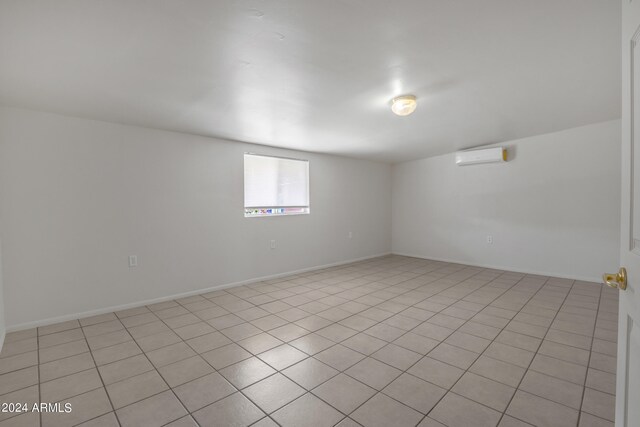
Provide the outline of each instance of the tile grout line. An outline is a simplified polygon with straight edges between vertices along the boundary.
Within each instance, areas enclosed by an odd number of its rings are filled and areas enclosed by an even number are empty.
[[[446,393],[434,404],[427,414],[426,413],[420,422],[428,417],[430,413],[434,410],[442,399],[450,392],[455,394],[459,396],[458,393],[453,392],[453,389],[460,380],[469,370],[481,356],[483,356],[486,350],[495,340],[500,334],[509,324],[513,318],[511,318],[505,325],[504,327],[500,328],[500,332],[495,336],[483,351],[483,352],[479,354],[469,366],[464,371],[456,381],[448,388]],[[501,297],[506,294],[516,286],[523,280],[525,279],[526,275],[516,282],[493,300],[492,299],[492,303]],[[549,280],[547,279],[540,287],[537,291],[533,293],[523,305],[521,309],[517,312],[520,313],[522,308],[524,308],[528,302],[529,302],[544,288],[544,284]],[[483,406],[491,409],[497,412],[500,412],[493,408],[488,406],[484,404],[468,398],[464,396],[460,397],[467,399]],[[498,425],[509,406],[509,402],[500,415],[498,422]],[[468,320],[465,324],[473,319],[473,317]],[[453,365],[449,365],[460,369],[462,369],[458,367]],[[484,307],[489,307],[491,302]],[[515,387],[514,396],[517,389]],[[464,325],[464,324],[459,327],[456,331]],[[493,360],[499,360],[498,358]],[[526,374],[526,370],[523,376]],[[513,316],[515,317],[517,315],[517,314]],[[490,356],[485,356],[490,358]],[[496,380],[490,379],[494,381]],[[535,352],[534,355],[535,358]],[[507,363],[509,362],[504,362]]]
[[[577,281],[573,280],[572,284],[555,314],[550,325],[547,329],[544,336],[541,340],[536,351],[535,350],[534,355],[524,373],[518,384],[514,393],[510,399],[507,405],[498,422],[498,424],[501,422],[510,406],[521,385],[541,347],[544,341],[544,337],[546,337],[550,329],[565,303]],[[514,418],[521,420],[521,421],[526,422],[515,416],[509,415]],[[539,396],[537,397],[543,398]],[[563,405],[567,407],[569,406]],[[578,413],[579,416],[579,410]]]
[[[462,266],[455,271],[449,272],[443,276],[435,277],[429,274],[441,269],[439,268],[435,268],[429,271],[420,273],[416,275],[412,273],[413,277],[407,277],[406,279],[396,283],[391,284],[389,283],[379,282],[376,280],[385,280],[392,277],[401,276],[407,272],[401,272],[397,267],[393,268],[395,273],[384,278],[366,279],[367,280],[371,280],[367,283],[356,284],[352,287],[348,287],[340,286],[342,284],[360,279],[365,280],[364,278],[368,276],[372,276],[376,274],[375,272],[371,273],[364,274],[360,274],[356,277],[352,277],[346,280],[340,282],[332,283],[328,283],[317,280],[313,282],[302,283],[300,284],[293,283],[295,286],[280,288],[280,290],[285,291],[294,287],[302,287],[308,289],[303,292],[293,292],[293,295],[274,300],[275,301],[281,301],[287,298],[292,298],[298,295],[303,295],[312,292],[317,291],[324,292],[321,290],[328,287],[332,287],[340,288],[340,291],[330,293],[325,297],[320,297],[313,299],[309,302],[296,305],[292,305],[288,310],[295,308],[295,309],[305,311],[307,310],[302,309],[298,308],[303,305],[317,301],[321,299],[326,298],[340,294],[352,290],[363,288],[369,291],[364,294],[357,297],[353,297],[349,299],[345,298],[345,302],[339,304],[331,305],[326,309],[327,310],[335,308],[340,308],[341,305],[346,304],[350,302],[354,302],[355,300],[365,296],[375,294],[379,292],[383,292],[388,289],[398,286],[395,290],[400,291],[396,293],[392,293],[392,295],[382,299],[382,301],[374,305],[365,304],[368,308],[361,310],[357,312],[348,311],[350,315],[342,319],[336,321],[324,318],[322,318],[332,323],[330,323],[322,328],[321,327],[311,331],[307,330],[308,333],[301,336],[288,341],[284,341],[281,345],[287,344],[290,347],[297,348],[289,343],[303,337],[313,334],[315,334],[326,339],[327,338],[317,333],[320,330],[332,326],[336,324],[354,331],[355,333],[353,336],[360,334],[364,334],[368,336],[377,339],[381,339],[375,336],[367,334],[365,331],[371,328],[381,324],[381,323],[385,325],[397,328],[397,327],[389,324],[385,322],[391,318],[401,315],[405,311],[410,308],[416,308],[421,309],[418,307],[414,307],[418,304],[435,296],[445,292],[457,286],[462,284],[466,281],[474,277],[487,271],[493,271],[490,269],[481,269],[475,272],[469,276],[463,278],[456,283],[448,283],[449,286],[441,289],[437,292],[428,296],[428,297],[422,299],[416,303],[411,305],[407,305],[406,307],[399,311],[388,311],[385,309],[378,307],[388,302],[394,302],[393,300],[403,295],[414,292],[414,291],[419,292],[418,289],[427,286],[431,283],[440,281],[449,276],[454,275],[464,270],[468,267]],[[464,300],[468,297],[476,292],[481,290],[489,285],[498,278],[509,272],[505,271],[501,271],[499,275],[495,276],[484,283],[480,286],[466,293],[463,297],[451,298],[456,300],[435,313],[431,316],[414,327],[408,330],[404,328],[400,328],[403,332],[401,335],[395,338],[391,341],[387,341],[386,339],[381,340],[385,343],[382,348],[384,348],[390,344],[399,345],[394,342],[401,337],[412,331],[419,326],[427,322],[431,318],[454,305],[460,302],[466,301],[472,303],[476,304],[483,305],[482,309],[474,313],[473,316],[467,319],[461,318],[454,316],[452,316],[456,318],[465,321],[457,328],[452,330],[450,334],[442,340],[435,340],[440,342],[434,347],[431,351],[447,340],[449,336],[450,336],[461,328],[466,324],[473,320],[474,317],[488,307],[489,307],[492,302],[494,302],[510,291],[518,283],[524,279],[528,275],[521,275],[520,279],[516,283],[511,284],[509,288],[505,288],[496,286],[489,286],[492,288],[499,289],[502,291],[499,295],[495,296],[491,302],[487,303],[477,303],[479,302]],[[364,311],[368,310],[374,307],[385,311],[390,314],[390,316],[375,323],[369,327],[363,330],[354,330],[347,326],[338,323],[348,318],[358,315]],[[335,341],[332,339],[327,339],[333,343],[328,347],[312,354],[307,353],[305,359],[304,359],[284,368],[281,370],[275,369],[274,373],[256,382],[261,381],[273,375],[276,373],[280,373],[286,377],[286,375],[282,373],[284,370],[303,362],[303,361],[309,359],[307,358],[312,358],[317,361],[324,364],[324,362],[320,361],[314,357],[321,352],[329,349],[340,344],[346,340],[350,338],[348,337],[343,340],[339,341]],[[225,291],[221,291],[225,293],[224,294],[233,296],[244,301],[252,305],[252,307],[258,308],[263,305],[268,303],[260,304],[254,304],[246,299],[255,296],[263,295],[267,295],[270,293],[277,292],[279,291],[264,292],[260,292],[248,285],[247,288],[261,293],[259,295],[255,295],[246,297],[240,297],[233,293]],[[400,286],[401,284],[418,278],[423,276],[427,276],[431,279],[433,279],[428,282],[417,285],[409,288]],[[199,320],[193,324],[201,322],[208,324],[208,321],[201,318],[197,315],[197,312],[202,310],[192,311],[184,305],[190,303],[181,303],[174,300],[175,303],[181,307],[183,307],[187,312],[185,314],[191,314],[197,317]],[[284,319],[282,320],[288,322],[284,325],[293,324],[299,327],[296,322],[305,318],[313,316],[317,316],[321,312],[326,310],[322,311],[313,313],[314,312],[305,312],[309,315],[295,321],[291,321]],[[149,310],[148,306],[144,306],[148,311],[148,313],[152,313],[155,317],[168,327],[169,329],[175,333],[175,329],[169,326],[166,322],[169,318],[164,319],[157,316],[154,311]],[[261,318],[273,315],[274,316],[279,317],[277,313],[268,312],[266,315],[252,320],[246,320],[246,318],[240,318],[243,320],[242,324],[250,324],[254,326],[252,322]],[[395,366],[389,365],[386,362],[379,360],[371,356],[380,350],[377,350],[370,354],[369,355],[361,353],[359,351],[350,349],[364,355],[364,358],[371,358],[375,360],[388,366],[392,366],[394,369],[398,369]],[[278,327],[266,330],[259,328],[261,332],[251,336],[255,336],[264,333],[268,335],[273,337],[270,332],[271,331],[278,328]],[[530,300],[547,285],[549,278],[547,278],[545,282],[529,299]],[[180,341],[184,343],[191,348],[192,348],[190,344],[182,336],[178,335]],[[304,286],[310,283],[316,283],[314,284],[322,283],[323,287],[313,286],[315,287]],[[218,329],[214,327],[213,330],[214,332],[218,332],[225,336],[223,330],[228,328]],[[232,341],[226,345],[234,344],[238,345],[237,343],[243,340],[239,340],[229,339]],[[219,307],[223,307],[217,304],[206,297],[200,297],[214,304]],[[513,319],[516,316],[510,318],[508,323],[500,330],[502,331],[504,330]],[[302,395],[309,393],[313,394],[312,390],[308,390],[303,387],[306,392]],[[256,354],[249,352],[252,355],[249,357],[257,357],[261,353]],[[407,370],[411,368],[411,366],[403,371],[401,369],[401,375],[407,372]],[[276,283],[286,283],[292,280],[283,280]],[[522,312],[521,310],[525,307],[527,303],[525,303],[516,315]],[[561,305],[560,309],[557,310],[555,315],[557,316],[563,306]],[[545,337],[552,326],[548,326],[545,335]],[[466,350],[462,347],[459,347],[455,344],[446,343],[455,346],[456,348],[460,348]],[[127,327],[123,325],[123,329],[127,330],[130,336],[132,335],[129,332]],[[497,336],[490,342],[495,342],[496,338],[501,334],[499,332]],[[137,344],[136,338],[131,337],[132,341]],[[486,338],[476,336],[471,333],[468,334],[479,338],[485,339]],[[427,355],[421,355],[421,357],[416,363],[421,360]],[[177,343],[173,343],[159,348],[158,349],[166,347]],[[407,304],[400,302],[395,302],[403,306]],[[378,393],[382,393],[382,389],[381,391],[376,390],[375,397]],[[380,285],[373,287],[368,287],[372,284]],[[319,386],[324,383],[320,383],[314,387],[314,389]],[[202,355],[196,351],[197,355],[202,358]],[[131,326],[133,327],[137,326],[141,326],[148,323],[143,324]],[[122,324],[122,319],[118,318],[120,324]],[[159,370],[152,364],[152,365],[157,372]],[[219,371],[212,367],[215,373]],[[83,330],[83,334],[86,340],[86,334],[84,334],[84,328]],[[413,351],[403,348],[405,347],[399,346],[402,348],[409,351]],[[88,350],[92,353],[92,359],[93,357],[93,353],[92,350]],[[479,353],[477,358],[484,353]],[[415,318],[409,317],[412,319],[416,320],[420,320]],[[39,353],[38,355],[38,367],[39,365]],[[146,357],[147,352],[143,351]],[[469,310],[465,308],[464,310],[472,311],[474,310]],[[566,301],[566,298],[569,294],[566,294],[565,299]],[[350,276],[355,273],[349,273]],[[302,278],[307,276],[298,276]],[[516,347],[510,344],[506,344],[514,347]],[[241,390],[238,391],[244,395]],[[272,413],[278,410],[276,408]],[[174,317],[178,317],[181,315],[173,316]],[[199,336],[188,338],[191,339]],[[231,312],[227,314],[235,314]],[[207,335],[205,334],[199,335],[200,336]],[[425,336],[421,335],[425,338],[429,338]],[[470,367],[464,372],[466,373]],[[345,371],[337,371],[343,373]],[[208,406],[215,402],[213,402],[206,406]],[[394,398],[389,396],[389,398],[394,399]],[[445,263],[445,267],[441,268],[447,268]],[[592,337],[592,344],[594,337]],[[538,353],[535,351],[534,355]],[[74,355],[67,357],[72,357],[76,355]],[[323,280],[329,280],[328,279],[321,279]],[[215,347],[218,348],[225,346]],[[377,270],[383,270],[382,268]],[[336,298],[342,298],[341,296]],[[146,312],[141,314],[147,314]],[[132,315],[127,317],[133,317]],[[187,324],[182,326],[188,326]],[[105,332],[106,334],[111,332]],[[526,334],[522,335],[530,336]],[[106,349],[111,346],[107,346]],[[60,361],[65,358],[61,358]],[[450,391],[453,385],[448,391]],[[515,333],[521,333],[519,332],[514,332]],[[188,382],[193,381],[192,379]],[[345,268],[350,268],[349,266]],[[570,288],[569,293],[570,293],[571,289]],[[291,290],[287,292],[292,292]],[[210,298],[215,298],[214,296]],[[243,309],[239,311],[244,311]],[[373,318],[369,320],[374,320]],[[281,340],[278,338],[279,342]],[[118,345],[117,343],[113,345]],[[264,351],[269,351],[268,349]],[[266,415],[269,417],[271,415]],[[379,287],[379,286],[383,286],[384,287]],[[155,322],[156,320],[151,321]],[[173,363],[180,362],[178,361]],[[348,374],[344,374],[348,376]],[[288,404],[292,402],[286,403]],[[95,358],[94,363],[95,365]],[[256,421],[259,422],[260,420]],[[274,285],[273,286],[278,287]]]

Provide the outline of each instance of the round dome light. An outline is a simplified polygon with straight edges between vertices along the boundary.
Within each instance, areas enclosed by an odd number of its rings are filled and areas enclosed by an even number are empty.
[[[393,99],[391,108],[393,112],[397,115],[401,116],[405,116],[409,115],[414,112],[417,106],[417,101],[415,95],[402,95],[404,96],[399,96]]]

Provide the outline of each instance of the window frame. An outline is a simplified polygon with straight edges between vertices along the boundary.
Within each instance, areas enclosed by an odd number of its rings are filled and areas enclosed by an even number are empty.
[[[310,160],[298,158],[252,152],[247,151],[243,153],[243,202],[244,218],[251,218],[284,217],[289,216],[310,215],[311,211],[310,176],[311,175]],[[307,180],[306,184],[307,188],[307,196],[308,204],[304,206],[244,206],[244,200],[246,196],[246,178],[245,159],[247,155],[251,156],[272,158],[285,160],[289,160],[303,162],[307,163]],[[305,211],[295,212],[297,211],[277,213],[249,214],[248,215],[247,210],[273,210],[276,209],[302,209]]]

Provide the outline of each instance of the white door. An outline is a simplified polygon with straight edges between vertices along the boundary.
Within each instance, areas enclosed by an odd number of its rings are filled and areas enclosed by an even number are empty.
[[[627,290],[620,290],[617,380],[616,395],[616,427],[640,427],[640,0],[622,0],[622,167],[622,191],[621,206],[622,210],[621,233],[621,265],[627,268],[628,280]]]

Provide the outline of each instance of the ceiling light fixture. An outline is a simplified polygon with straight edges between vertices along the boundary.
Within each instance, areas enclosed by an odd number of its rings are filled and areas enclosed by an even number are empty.
[[[413,95],[402,95],[404,96],[399,96],[393,99],[391,108],[394,113],[399,116],[405,116],[409,115],[415,111],[417,104],[416,97]]]

